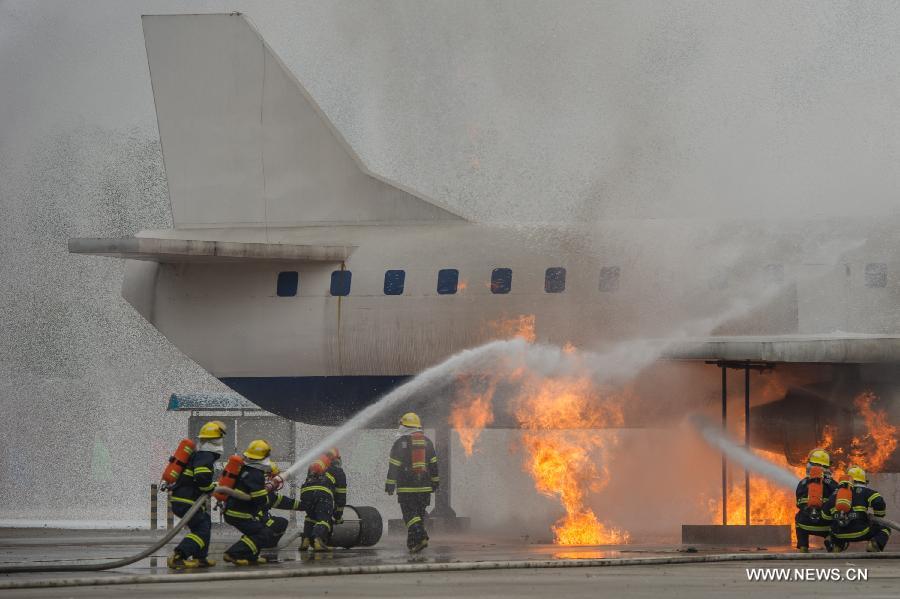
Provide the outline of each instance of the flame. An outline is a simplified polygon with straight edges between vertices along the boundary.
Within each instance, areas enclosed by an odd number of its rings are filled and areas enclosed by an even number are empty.
[[[511,318],[502,318],[488,323],[488,328],[493,337],[498,339],[521,338],[530,343],[536,342],[535,325],[535,315],[521,315]]]
[[[870,472],[880,472],[897,447],[897,435],[898,427],[890,424],[887,419],[887,413],[883,410],[872,410],[872,402],[877,398],[873,392],[866,392],[854,399],[854,404],[865,421],[867,433],[861,438],[853,438],[851,455],[853,463]]]
[[[537,491],[560,501],[566,513],[552,527],[556,543],[562,545],[624,544],[630,541],[629,533],[604,523],[586,503],[590,493],[599,493],[609,484],[610,476],[607,466],[610,450],[618,443],[614,433],[596,430],[623,425],[622,397],[611,393],[601,394],[588,377],[543,378],[521,369],[503,375],[504,383],[513,385],[516,390],[509,404],[518,425],[522,429],[523,469],[533,477]],[[449,420],[458,433],[467,455],[471,455],[481,431],[494,420],[493,397],[500,377],[495,375],[486,384],[486,390],[475,390],[469,382],[461,381]],[[520,337],[532,344],[535,340],[535,315],[520,315],[488,323],[493,335],[498,338]],[[563,350],[569,354],[578,351],[570,343]]]
[[[793,523],[796,510],[794,493],[778,486],[764,478],[750,475],[750,524],[784,525]],[[728,490],[727,524],[741,525],[746,523],[746,511],[745,484],[742,475],[739,480],[733,480]],[[791,467],[783,454],[754,449],[754,453],[768,461],[794,471],[800,479],[805,475],[803,467]],[[722,523],[722,505],[721,498],[708,500],[711,523]]]
[[[466,455],[471,457],[476,442],[484,428],[494,422],[492,399],[497,384],[491,381],[487,390],[480,392],[473,390],[471,384],[467,381],[462,381],[460,388],[461,398],[454,403],[449,418],[450,424],[457,432]]]
[[[830,452],[835,479],[852,464],[859,465],[869,472],[879,472],[897,447],[897,427],[889,423],[886,411],[873,409],[872,404],[877,398],[872,392],[866,392],[854,399],[854,405],[865,422],[866,433],[860,437],[854,437],[849,448],[835,446],[835,428],[829,424],[824,427],[818,446]],[[777,486],[763,478],[750,475],[750,512],[752,524],[793,524],[796,509],[794,493]],[[744,481],[733,481],[728,491],[727,524],[744,524],[746,511]],[[783,454],[753,449],[754,453],[773,463],[794,471],[799,479],[805,477],[805,467],[792,467]],[[718,523],[722,521],[722,503],[720,498],[708,500],[711,522]],[[797,540],[792,526],[792,541]]]
[[[607,466],[610,451],[617,442],[616,435],[591,429],[622,425],[624,419],[621,405],[615,396],[600,397],[588,378],[574,379],[551,378],[532,381],[525,385],[513,405],[515,417],[524,431],[522,441],[526,453],[524,467],[534,480],[536,488],[542,494],[558,498],[567,513],[552,526],[556,543],[563,545],[623,544],[630,540],[629,533],[601,522],[592,509],[585,505],[588,492],[597,493],[608,485],[610,477]]]
[[[858,413],[863,419],[866,431],[862,436],[852,438],[849,448],[835,446],[835,429],[829,425],[825,425],[819,445],[830,453],[835,479],[851,465],[858,465],[871,474],[880,472],[897,447],[898,427],[889,423],[886,410],[873,409],[872,404],[878,399],[874,393],[867,391],[854,398],[854,404]]]
[[[457,292],[461,292],[467,289],[468,285],[467,281],[464,279],[460,279],[462,280],[458,280],[457,287]]]

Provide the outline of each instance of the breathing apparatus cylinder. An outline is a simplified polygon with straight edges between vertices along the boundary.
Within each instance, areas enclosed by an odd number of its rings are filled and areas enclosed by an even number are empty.
[[[229,459],[219,479],[217,485],[226,488],[233,489],[237,480],[244,463],[242,456],[235,454],[229,457]],[[228,495],[220,491],[214,494],[215,499],[219,501],[227,501]]]
[[[162,481],[169,485],[173,485],[183,471],[187,464],[196,447],[193,441],[189,439],[183,439],[177,447],[174,453],[170,457],[161,477]]]

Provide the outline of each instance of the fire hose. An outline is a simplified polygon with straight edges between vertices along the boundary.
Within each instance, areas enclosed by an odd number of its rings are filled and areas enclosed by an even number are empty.
[[[81,571],[97,571],[117,568],[129,565],[147,557],[170,542],[175,536],[191,519],[196,512],[204,507],[209,495],[206,494],[195,500],[194,504],[173,528],[161,539],[156,543],[138,554],[117,560],[93,564],[16,565],[0,567],[0,574],[58,572]]]

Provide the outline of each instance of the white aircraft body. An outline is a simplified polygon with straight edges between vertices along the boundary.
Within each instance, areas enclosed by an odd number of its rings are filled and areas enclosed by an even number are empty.
[[[461,350],[498,337],[497,322],[533,314],[537,341],[595,349],[633,338],[675,336],[682,340],[668,348],[665,357],[696,360],[763,361],[780,365],[849,365],[860,379],[889,385],[897,380],[894,365],[900,362],[900,284],[895,222],[863,220],[838,222],[608,221],[555,225],[475,223],[369,171],[297,80],[242,14],[146,16],[143,25],[174,224],[171,230],[142,232],[130,239],[71,239],[69,251],[128,259],[123,296],[176,347],[230,387],[270,411],[315,424],[338,423],[411,376]]]

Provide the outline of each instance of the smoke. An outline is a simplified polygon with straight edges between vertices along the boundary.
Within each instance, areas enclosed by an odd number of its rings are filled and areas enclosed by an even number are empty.
[[[222,388],[137,316],[120,298],[122,265],[116,261],[66,255],[66,237],[123,235],[171,225],[139,14],[244,10],[372,170],[421,191],[474,220],[499,223],[566,220],[611,222],[585,249],[584,255],[617,255],[617,245],[679,272],[696,268],[684,247],[719,257],[737,230],[704,219],[801,217],[789,244],[843,230],[844,220],[809,231],[806,218],[893,215],[898,177],[900,125],[891,93],[900,78],[896,37],[900,16],[890,1],[859,4],[570,2],[566,3],[246,2],[119,1],[43,4],[8,0],[0,4],[0,217],[0,401],[8,418],[1,429],[0,468],[7,484],[0,493],[0,514],[133,519],[144,515],[146,485],[159,468],[144,448],[169,447],[184,431],[183,418],[162,412],[167,393]],[[651,338],[679,331],[654,325],[638,340],[596,355],[597,370],[625,380],[659,352]],[[363,479],[380,460],[385,440],[373,433],[360,441],[356,459],[347,460]],[[547,373],[576,367],[553,349],[528,351],[521,359]],[[635,297],[633,311],[618,321],[643,324],[664,312]],[[695,281],[676,277],[658,295],[675,299]],[[488,433],[494,455],[503,455],[504,433]],[[302,426],[302,441],[311,443],[326,432]],[[378,502],[366,481],[358,486],[360,500]],[[517,473],[501,467],[483,486]],[[710,328],[699,323],[680,331],[692,336]],[[502,502],[524,489],[513,480]],[[459,497],[464,508],[484,500]],[[582,247],[566,238],[575,256]]]

